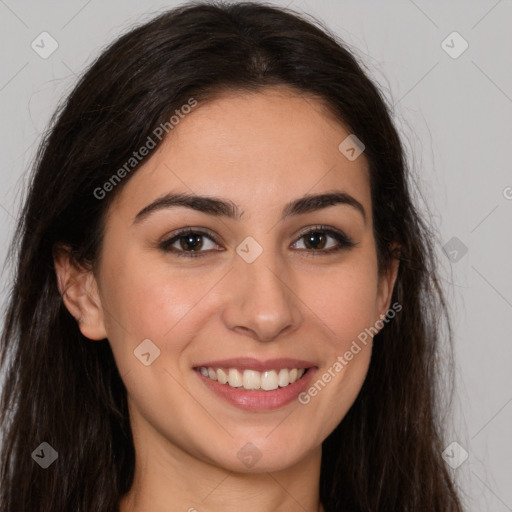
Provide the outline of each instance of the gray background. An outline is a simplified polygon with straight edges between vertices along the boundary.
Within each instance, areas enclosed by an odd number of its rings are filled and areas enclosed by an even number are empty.
[[[420,207],[427,205],[440,236],[438,249],[444,285],[452,308],[455,332],[457,389],[448,441],[457,441],[470,455],[454,472],[471,511],[512,512],[512,357],[512,239],[511,221],[512,207],[511,136],[512,106],[511,35],[512,4],[510,0],[431,2],[416,0],[370,1],[298,0],[290,2],[273,1],[316,16],[346,41],[384,91],[393,108],[394,118],[404,139],[420,190]],[[1,48],[0,93],[1,117],[0,261],[4,262],[6,247],[11,237],[29,167],[41,135],[59,100],[67,94],[83,70],[107,43],[131,26],[180,1],[80,1],[54,2],[0,0]],[[47,60],[40,57],[30,45],[44,30],[50,33],[60,46]],[[462,49],[462,40],[449,35],[456,30],[470,46],[455,59],[444,50],[457,53]],[[9,271],[3,273],[0,299],[5,302]]]

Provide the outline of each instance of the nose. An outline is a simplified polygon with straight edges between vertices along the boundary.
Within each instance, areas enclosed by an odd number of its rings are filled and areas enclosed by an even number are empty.
[[[275,257],[271,255],[269,251],[264,251],[257,260],[251,263],[247,263],[241,259],[236,260],[234,269],[230,273],[229,292],[227,293],[222,316],[226,326],[230,329],[250,336],[260,341],[272,341],[285,332],[291,333],[298,328],[302,321],[302,314],[299,307],[300,301],[293,289],[293,283],[290,279],[290,273],[286,271],[283,264],[279,265]]]

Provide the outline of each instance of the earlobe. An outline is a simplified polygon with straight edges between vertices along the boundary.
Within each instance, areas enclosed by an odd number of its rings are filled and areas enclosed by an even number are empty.
[[[75,262],[68,250],[60,249],[54,253],[54,263],[58,287],[64,304],[70,313],[77,321],[79,328],[83,335],[92,340],[101,340],[107,338],[102,307],[97,284],[92,271],[82,267]]]
[[[396,282],[400,261],[397,257],[391,259],[389,266],[385,273],[380,277],[379,296],[379,315],[386,315],[390,307],[391,299],[393,291]]]

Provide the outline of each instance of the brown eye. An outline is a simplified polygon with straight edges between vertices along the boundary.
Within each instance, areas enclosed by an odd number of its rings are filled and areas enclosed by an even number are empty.
[[[321,227],[316,227],[302,234],[299,238],[304,240],[304,250],[311,253],[328,254],[352,247],[356,245],[351,238],[344,234],[343,232],[320,226]],[[296,241],[294,245],[300,242]]]
[[[205,232],[188,228],[179,232],[171,238],[160,243],[159,248],[166,252],[174,253],[179,256],[190,257],[194,257],[203,256],[207,253],[217,249],[214,248],[219,246],[215,241],[212,236]]]
[[[303,236],[305,242],[306,248],[311,249],[324,249],[328,238],[324,233],[315,231]]]
[[[196,234],[186,234],[188,235],[183,235],[179,237],[180,246],[184,250],[194,250],[192,251],[199,250],[203,246],[202,235]]]

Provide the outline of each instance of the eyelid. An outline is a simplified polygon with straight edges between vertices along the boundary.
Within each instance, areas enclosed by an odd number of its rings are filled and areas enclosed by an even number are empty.
[[[295,236],[298,239],[307,234],[312,232],[321,231],[327,233],[333,233],[347,239],[347,241],[351,240],[349,236],[342,230],[326,225],[318,224],[314,225],[308,226],[299,232],[299,234]]]
[[[295,245],[301,238],[310,233],[321,232],[335,239],[339,243],[338,247],[321,250],[302,250],[314,256],[316,252],[319,255],[332,253],[341,251],[343,249],[348,249],[359,245],[355,241],[342,230],[326,225],[313,225],[303,229],[296,238]]]
[[[216,245],[221,245],[219,238],[214,232],[207,228],[190,226],[187,226],[165,236],[162,241],[158,243],[158,247],[167,252],[171,252],[175,254],[190,254],[197,255],[206,254],[212,251],[184,251],[175,249],[171,247],[179,238],[188,234],[192,234],[209,237]]]

